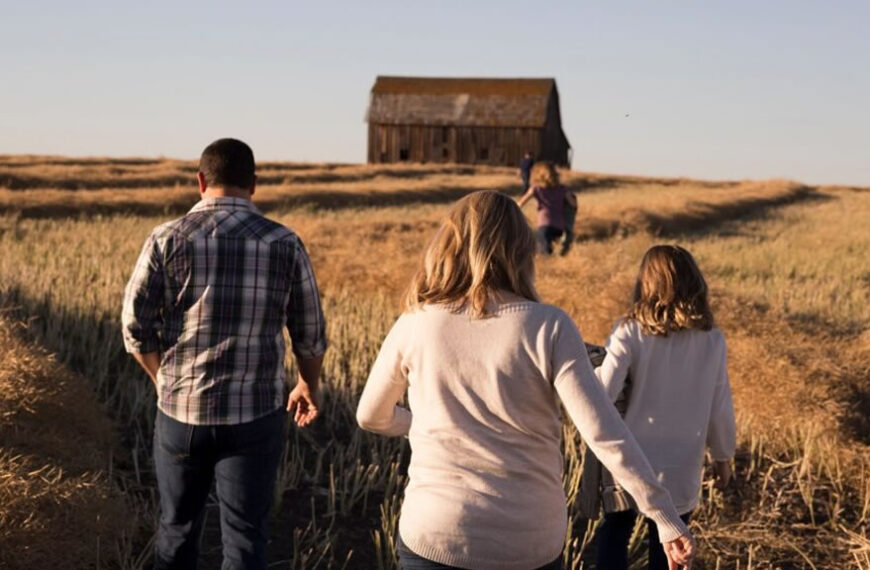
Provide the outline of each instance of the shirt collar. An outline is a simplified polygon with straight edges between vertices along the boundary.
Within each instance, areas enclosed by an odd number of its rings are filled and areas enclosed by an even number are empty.
[[[209,197],[201,199],[189,212],[190,213],[201,211],[214,210],[247,210],[262,215],[258,208],[248,199],[232,197]]]

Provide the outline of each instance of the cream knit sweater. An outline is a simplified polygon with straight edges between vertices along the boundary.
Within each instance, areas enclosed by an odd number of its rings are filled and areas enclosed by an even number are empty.
[[[657,477],[669,492],[679,513],[688,513],[698,505],[705,445],[709,447],[713,461],[727,461],[734,457],[736,442],[735,418],[727,369],[725,340],[720,330],[686,330],[663,336],[643,334],[637,321],[625,320],[617,325],[607,341],[607,354],[601,367],[595,370],[610,398],[614,401],[623,390],[627,375],[631,377],[631,387],[624,419],[647,457]]]
[[[560,450],[561,422],[558,399],[562,401],[580,433],[596,455],[633,496],[642,512],[657,523],[662,541],[670,541],[687,532],[665,489],[658,483],[649,464],[594,375],[580,335],[572,320],[559,308],[532,302],[500,304],[490,316],[477,320],[461,310],[432,306],[400,316],[385,340],[361,397],[356,419],[364,429],[387,435],[408,435],[412,453],[399,527],[403,542],[417,555],[447,565],[480,570],[528,570],[547,564],[559,556],[565,539],[567,522],[566,501],[561,478],[563,461]],[[407,388],[410,411],[397,405]]]

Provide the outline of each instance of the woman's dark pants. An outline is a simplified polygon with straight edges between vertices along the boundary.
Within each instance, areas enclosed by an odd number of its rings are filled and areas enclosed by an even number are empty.
[[[286,411],[281,409],[251,422],[237,425],[199,426],[181,423],[159,411],[155,422],[154,455],[161,510],[155,547],[154,569],[196,569],[206,501],[214,479],[220,510],[220,520],[223,548],[223,569],[266,569],[267,562],[268,517],[272,502],[277,468],[283,448]]]
[[[422,557],[413,552],[404,544],[399,536],[397,539],[397,551],[401,570],[462,570],[458,568],[441,564]],[[535,570],[563,570],[562,559],[560,555],[556,560]]]
[[[553,243],[563,234],[563,230],[550,226],[539,226],[536,231],[536,235],[538,243],[538,248],[539,252],[548,255],[553,253]]]
[[[628,544],[638,515],[634,510],[619,512],[606,514],[596,537],[597,543],[596,568],[611,570],[628,570]],[[649,546],[648,570],[667,570],[668,566],[664,549],[660,542],[657,527],[651,519],[644,519],[647,525]],[[680,516],[684,522],[688,524],[691,512]]]

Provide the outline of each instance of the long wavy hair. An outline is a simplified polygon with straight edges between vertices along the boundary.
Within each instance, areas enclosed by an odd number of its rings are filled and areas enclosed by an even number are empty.
[[[537,187],[544,188],[554,187],[560,185],[560,180],[558,172],[554,164],[549,161],[541,161],[534,164],[530,176],[532,185]]]
[[[635,287],[633,304],[626,317],[639,323],[643,332],[647,334],[665,336],[669,333],[689,329],[710,330],[714,325],[714,318],[709,305],[707,284],[692,255],[683,247],[672,245],[655,245],[647,251],[642,261]]]
[[[533,301],[539,300],[534,285],[534,258],[536,245],[533,233],[525,217],[515,202],[503,194],[492,191],[478,191],[463,197],[451,209],[427,247],[421,263],[408,288],[404,304],[405,310],[414,310],[426,304],[465,304],[474,317],[486,316],[487,301],[500,289]]]

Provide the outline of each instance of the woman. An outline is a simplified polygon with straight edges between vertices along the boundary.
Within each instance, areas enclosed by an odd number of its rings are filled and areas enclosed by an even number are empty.
[[[691,512],[698,504],[705,447],[709,447],[718,488],[724,488],[731,476],[730,463],[736,448],[736,425],[727,371],[725,338],[714,324],[705,280],[692,255],[680,246],[658,245],[649,249],[643,259],[636,282],[633,305],[626,316],[616,325],[607,343],[607,354],[596,374],[612,400],[626,395],[625,421],[641,446],[658,478],[663,481],[684,521],[688,522]],[[637,515],[633,509],[607,513],[598,534],[598,561],[615,570],[628,569],[627,548]],[[667,569],[667,562],[657,548],[649,553],[649,570]],[[629,375],[631,379],[630,391],[623,394]],[[649,535],[655,537],[655,528],[650,524]]]
[[[561,421],[556,395],[560,398],[591,449],[635,497],[640,510],[657,523],[662,541],[675,560],[686,564],[694,554],[694,543],[665,490],[658,484],[643,455],[595,377],[578,330],[569,317],[557,308],[539,303],[533,280],[535,239],[521,211],[512,200],[497,192],[483,191],[467,195],[453,207],[429,245],[405,299],[405,310],[385,339],[361,397],[356,419],[362,428],[386,435],[409,437],[412,453],[399,527],[398,553],[403,569],[454,568],[493,570],[559,569],[567,523],[566,501],[561,479],[563,461],[560,451]],[[407,387],[410,410],[397,406]]]
[[[560,254],[565,255],[570,248],[573,237],[573,226],[577,208],[576,195],[560,184],[558,173],[552,162],[539,162],[534,165],[531,175],[531,185],[526,192],[518,201],[520,208],[533,197],[537,200],[538,215],[537,232],[538,248],[540,252],[548,255],[553,252],[553,243],[565,234],[565,238]]]

